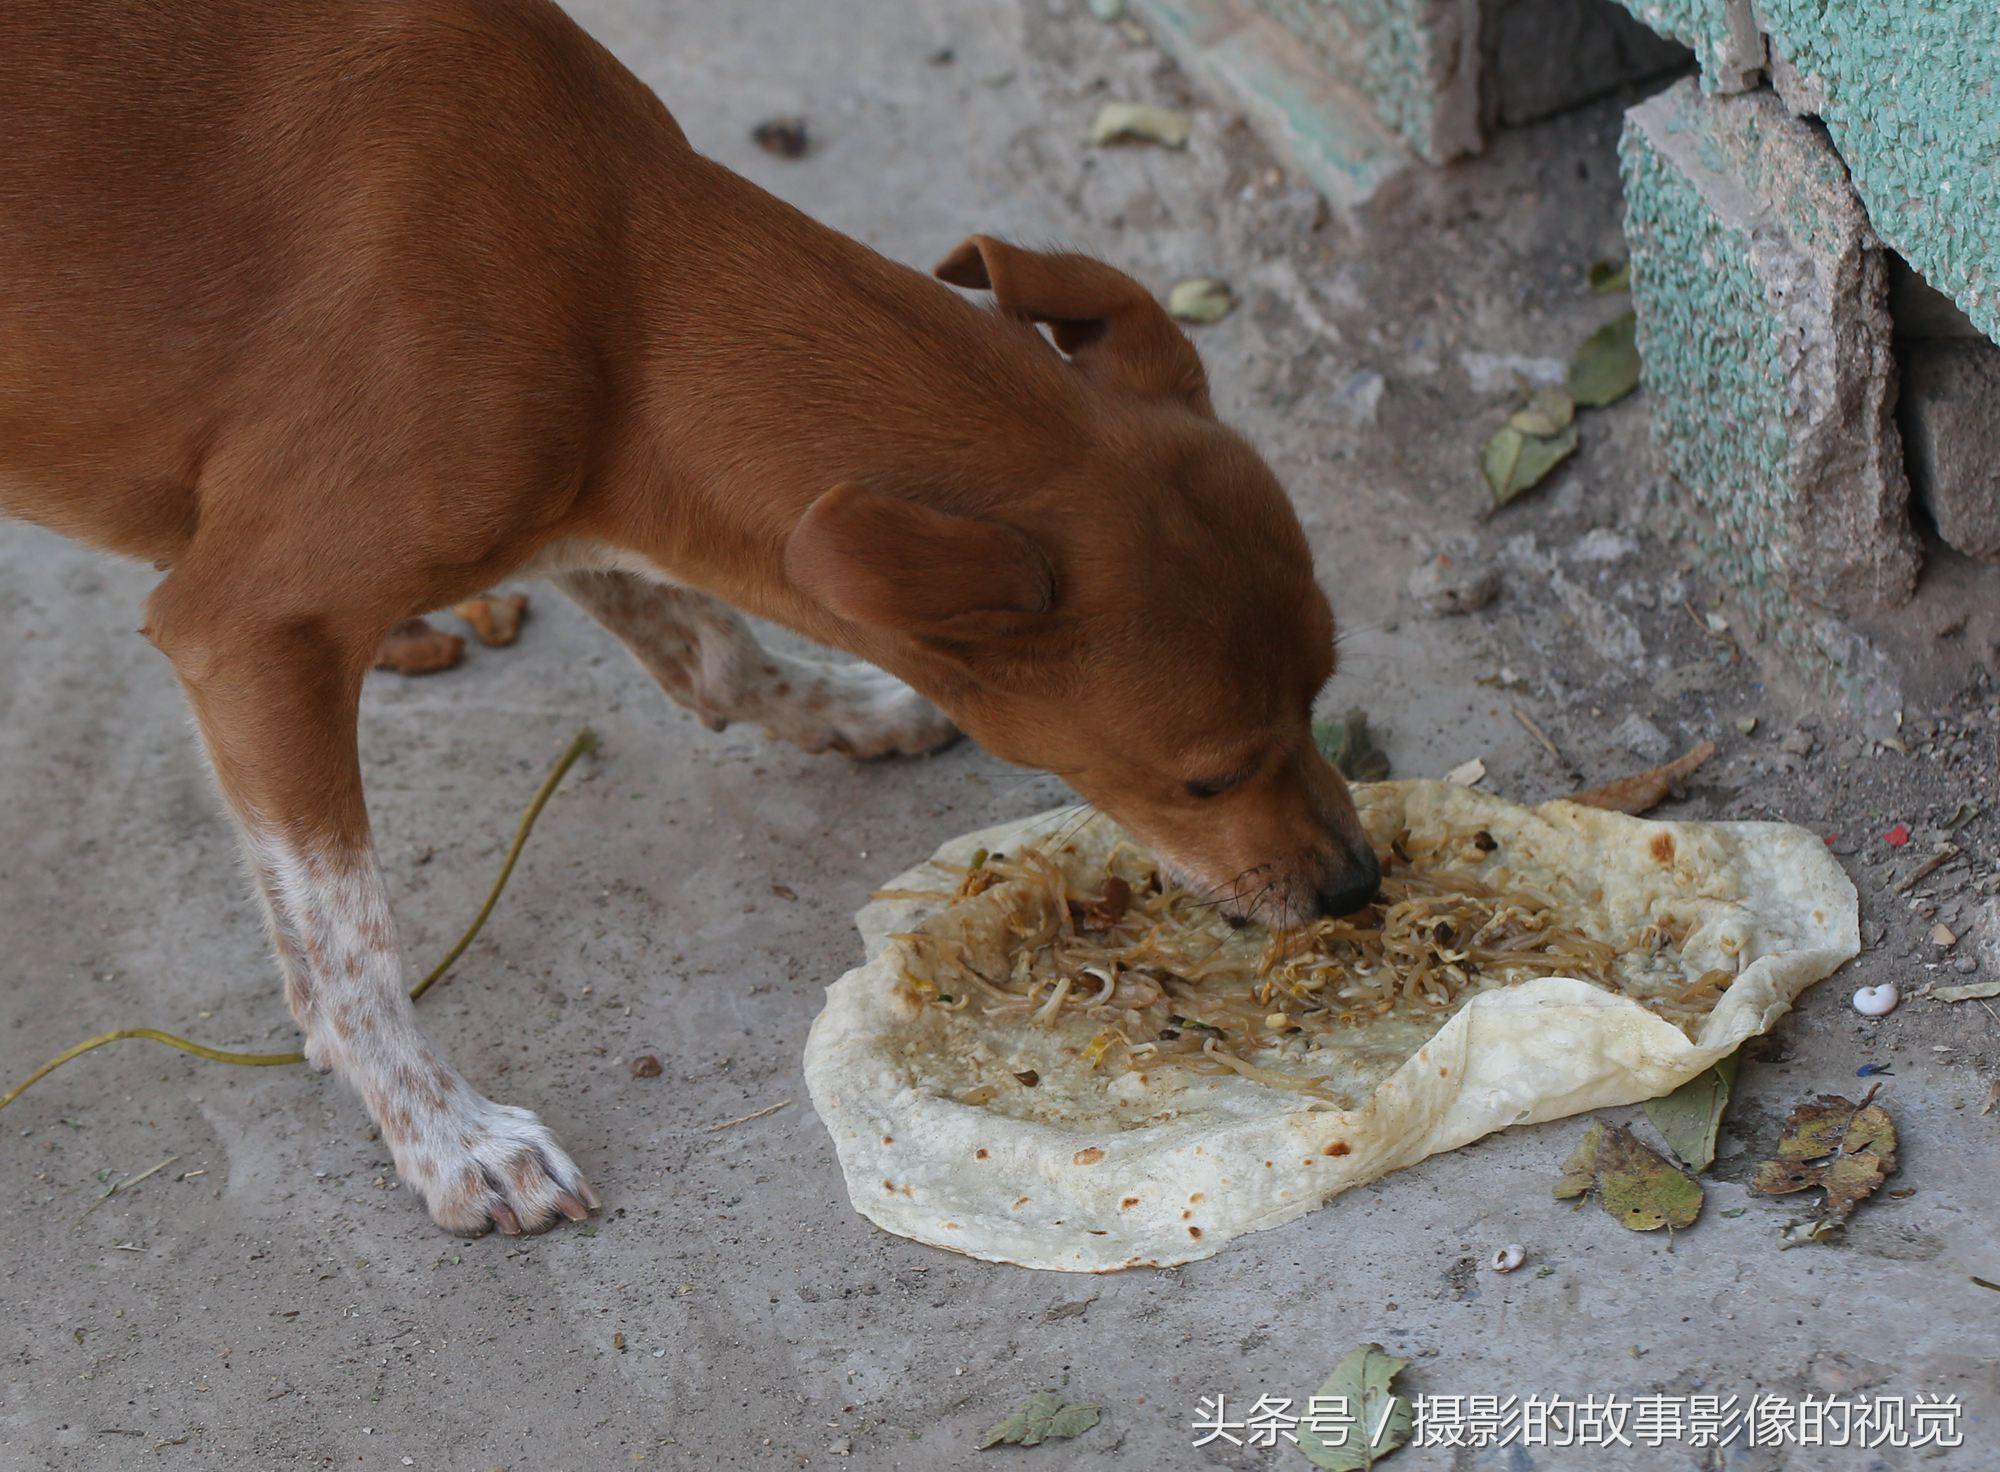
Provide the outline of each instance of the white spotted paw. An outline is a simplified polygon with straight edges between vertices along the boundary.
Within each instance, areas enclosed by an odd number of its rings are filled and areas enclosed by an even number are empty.
[[[582,1221],[601,1203],[578,1168],[532,1112],[472,1096],[420,1121],[405,1139],[389,1138],[399,1176],[421,1194],[438,1226],[461,1236],[479,1236],[494,1228],[508,1235],[542,1232],[562,1220]]]
[[[767,733],[814,753],[833,751],[858,759],[923,755],[942,749],[959,739],[959,730],[938,707],[897,678],[870,666],[825,666],[807,679],[795,680],[781,707],[766,713]]]

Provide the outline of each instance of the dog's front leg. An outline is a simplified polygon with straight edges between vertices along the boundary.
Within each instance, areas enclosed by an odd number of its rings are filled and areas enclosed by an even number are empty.
[[[147,633],[170,658],[189,696],[221,788],[239,822],[309,1061],[355,1086],[393,1155],[399,1176],[421,1194],[438,1224],[459,1233],[536,1231],[563,1217],[580,1220],[597,1201],[575,1165],[531,1112],[489,1101],[468,1084],[421,1031],[405,988],[399,944],[371,840],[358,763],[356,720],[361,680],[380,630],[343,638],[332,621],[285,619],[261,627],[240,601],[177,571],[149,600]]]
[[[932,752],[956,740],[958,730],[937,707],[897,678],[868,664],[837,664],[795,657],[764,647],[735,610],[706,594],[620,572],[583,571],[559,574],[555,580],[568,595],[619,638],[669,695],[718,731],[734,720],[761,724],[769,734],[813,752],[834,751],[861,758]]]

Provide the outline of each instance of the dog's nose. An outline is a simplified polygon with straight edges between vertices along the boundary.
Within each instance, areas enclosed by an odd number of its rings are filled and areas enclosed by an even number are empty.
[[[1375,898],[1380,888],[1381,874],[1379,862],[1371,851],[1364,848],[1356,858],[1346,883],[1339,888],[1318,890],[1317,898],[1322,915],[1333,917],[1348,915],[1363,908]]]

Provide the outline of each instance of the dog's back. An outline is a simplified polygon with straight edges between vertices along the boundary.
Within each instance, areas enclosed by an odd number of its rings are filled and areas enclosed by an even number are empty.
[[[369,400],[403,411],[447,382],[560,408],[592,387],[578,380],[578,335],[598,330],[614,311],[622,189],[635,165],[687,147],[661,104],[553,6],[534,0],[363,0],[331,6],[260,0],[161,5],[122,0],[12,0],[0,13],[0,508],[116,551],[170,562],[198,525],[204,468],[247,436],[280,434],[303,403],[345,403],[347,432],[366,438]],[[464,416],[480,395],[457,392],[441,412]],[[554,443],[571,438],[557,422],[537,427]]]

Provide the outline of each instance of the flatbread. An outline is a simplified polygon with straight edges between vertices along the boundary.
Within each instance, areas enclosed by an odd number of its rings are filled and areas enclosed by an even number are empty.
[[[895,935],[947,927],[964,936],[971,907],[1002,904],[1004,895],[875,899],[856,916],[869,959],[833,984],[805,1048],[805,1081],[833,1137],[855,1209],[888,1231],[982,1259],[1074,1272],[1171,1265],[1209,1256],[1232,1238],[1289,1221],[1348,1189],[1504,1127],[1657,1098],[1772,1026],[1802,990],[1859,952],[1855,888],[1815,835],[1785,823],[1658,823],[1556,801],[1531,810],[1471,789],[1435,782],[1389,782],[1355,787],[1356,805],[1379,853],[1405,828],[1414,837],[1483,829],[1517,869],[1563,900],[1562,919],[1630,951],[1648,924],[1671,914],[1687,932],[1677,961],[1688,982],[1717,965],[1741,969],[1711,1009],[1682,1029],[1629,997],[1571,976],[1546,976],[1472,994],[1441,1024],[1364,1026],[1350,1045],[1311,1055],[1337,1105],[1240,1077],[1179,1069],[1091,1070],[1081,1056],[1097,1027],[1081,1016],[1046,1026],[942,1008],[907,982],[914,951]],[[1005,852],[1038,841],[1086,893],[1126,834],[1102,816],[1065,838],[1060,814],[1045,814],[958,838],[884,888],[896,893],[949,891],[979,851]]]

